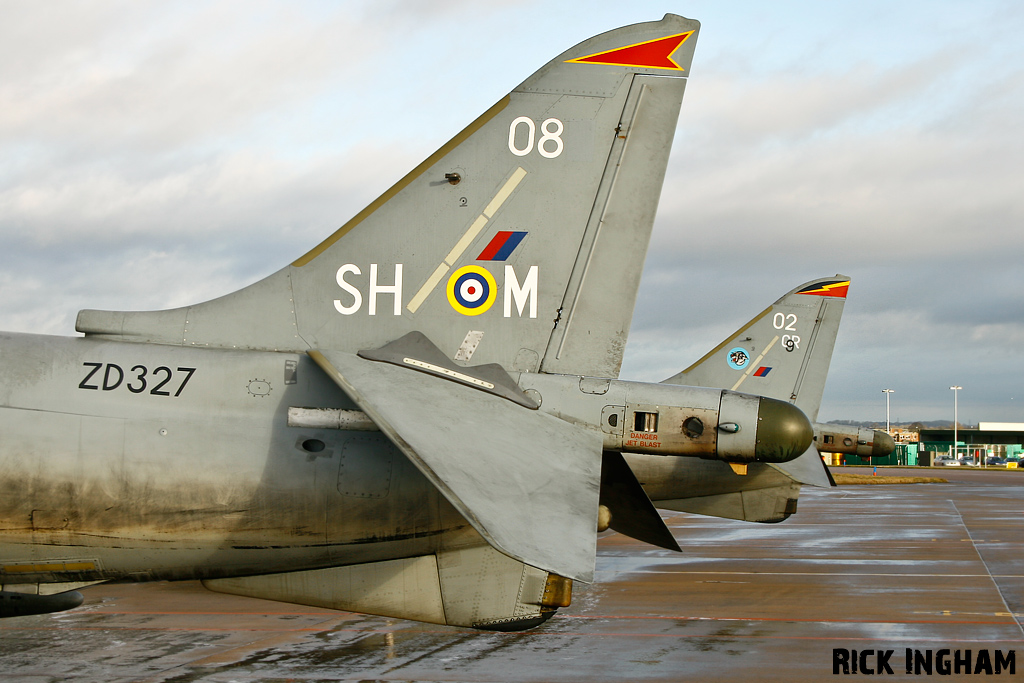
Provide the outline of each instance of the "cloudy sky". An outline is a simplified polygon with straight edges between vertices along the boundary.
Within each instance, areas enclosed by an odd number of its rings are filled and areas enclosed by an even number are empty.
[[[892,419],[952,419],[952,384],[959,384],[961,421],[1024,421],[1024,40],[1024,7],[1017,2],[714,2],[658,3],[406,1],[344,2],[0,2],[0,329],[71,335],[78,309],[153,309],[184,305],[220,295],[264,277],[317,243],[547,60],[593,34],[674,11],[703,22],[622,374],[623,378],[658,381],[691,363],[777,297],[807,279],[841,273],[853,278],[820,419],[885,420],[884,388],[892,388]]]

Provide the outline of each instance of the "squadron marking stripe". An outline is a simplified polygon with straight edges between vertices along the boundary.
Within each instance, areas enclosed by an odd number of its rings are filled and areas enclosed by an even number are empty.
[[[477,237],[489,220],[486,216],[480,215],[473,223],[456,244],[445,258],[443,262],[449,266],[453,266],[472,241]]]
[[[527,231],[499,231],[478,256],[476,260],[493,261],[506,261],[511,255],[526,236]]]
[[[483,214],[488,218],[492,218],[497,211],[521,182],[527,173],[522,167],[518,167],[509,179],[484,210]]]
[[[414,314],[429,295],[436,287],[447,271],[456,263],[463,253],[479,234],[490,219],[499,209],[527,175],[527,171],[521,167],[517,167],[510,177],[495,195],[485,208],[483,213],[477,217],[445,258],[410,301],[406,308]]]
[[[428,294],[434,289],[450,268],[447,263],[441,263],[438,267],[408,304],[407,307],[410,312],[415,312],[425,299]]]
[[[732,391],[736,391],[739,387],[758,365],[769,351],[780,338],[777,334],[765,348],[763,352],[750,364],[746,372],[745,372],[731,389]]]
[[[650,40],[569,60],[565,63],[577,63],[622,66],[641,68],[664,69],[678,71],[685,71],[671,56],[695,31],[691,30],[687,32]]]

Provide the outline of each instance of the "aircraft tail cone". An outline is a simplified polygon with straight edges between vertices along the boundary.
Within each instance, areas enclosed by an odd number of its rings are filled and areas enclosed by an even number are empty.
[[[871,457],[884,457],[890,455],[895,449],[895,443],[892,437],[887,433],[875,430],[872,443]]]
[[[787,462],[800,456],[809,448],[813,440],[813,429],[808,419],[800,409],[790,403],[768,398],[761,398],[758,410],[758,418],[756,435],[755,456],[757,461],[776,463]]]

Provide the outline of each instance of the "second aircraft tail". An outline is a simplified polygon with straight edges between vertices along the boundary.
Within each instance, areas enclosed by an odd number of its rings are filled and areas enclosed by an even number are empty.
[[[791,402],[801,409],[814,424],[816,436],[820,430],[816,421],[850,281],[849,277],[837,275],[808,282],[792,290],[752,319],[694,364],[668,379],[664,383],[728,388]],[[835,485],[816,448],[812,445],[808,452],[790,462],[773,466],[800,483],[822,486]]]
[[[664,381],[664,383],[727,388],[791,402],[801,409],[812,421],[816,420],[850,281],[849,277],[838,275],[811,281],[793,289],[740,328],[715,348],[691,366]]]

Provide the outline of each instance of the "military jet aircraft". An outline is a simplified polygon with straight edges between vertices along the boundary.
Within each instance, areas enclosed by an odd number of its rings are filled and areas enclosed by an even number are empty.
[[[695,363],[663,382],[675,384],[728,388],[734,391],[742,387],[759,395],[794,402],[812,421],[815,443],[819,451],[856,455],[867,458],[888,456],[896,447],[890,434],[877,430],[816,422],[841,318],[850,283],[850,277],[837,275],[807,282],[789,292],[749,321]]]
[[[80,311],[76,338],[0,334],[0,617],[68,609],[82,600],[78,588],[99,582],[199,579],[212,590],[444,624],[513,631],[541,623],[570,600],[572,580],[592,581],[598,528],[611,528],[669,547],[678,547],[621,453],[668,463],[693,462],[738,487],[819,464],[808,418],[790,402],[714,388],[617,380],[641,271],[699,27],[698,22],[668,14],[660,21],[627,26],[583,41],[542,67],[320,244],[267,278],[221,298],[173,310],[145,312]],[[675,492],[673,468],[644,472],[644,483],[665,500],[690,494],[689,479]]]

